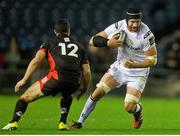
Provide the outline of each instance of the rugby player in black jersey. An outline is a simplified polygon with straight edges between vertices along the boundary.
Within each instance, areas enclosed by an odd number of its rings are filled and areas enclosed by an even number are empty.
[[[22,86],[26,84],[26,83],[31,77],[34,72],[45,58],[49,61],[50,69],[46,76],[32,84],[22,95],[17,102],[15,108],[12,119],[6,126],[1,129],[6,130],[16,130],[18,127],[18,122],[22,116],[24,114],[29,103],[43,97],[51,95],[55,96],[57,93],[61,93],[60,108],[61,106],[61,115],[59,123],[59,129],[64,130],[68,129],[66,122],[68,114],[72,101],[72,97],[71,95],[75,92],[79,90],[80,92],[77,98],[80,98],[84,92],[85,93],[88,88],[90,82],[91,74],[90,68],[85,50],[73,39],[70,36],[70,25],[66,19],[59,19],[54,25],[54,32],[55,36],[43,44],[42,44],[40,48],[37,52],[35,56],[31,61],[27,69],[23,78],[16,84],[15,88],[15,92],[18,92]],[[83,83],[83,87],[80,89],[80,81],[84,82]]]

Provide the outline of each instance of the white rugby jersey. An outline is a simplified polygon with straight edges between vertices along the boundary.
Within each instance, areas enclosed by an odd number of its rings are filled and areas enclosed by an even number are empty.
[[[127,74],[131,74],[133,76],[144,76],[148,75],[149,71],[149,68],[128,68],[124,67],[122,63],[124,59],[129,59],[135,62],[139,62],[144,60],[148,58],[144,54],[144,52],[153,47],[155,47],[155,41],[153,33],[150,31],[149,27],[142,22],[140,28],[141,29],[137,32],[130,32],[127,27],[126,20],[122,20],[112,25],[111,25],[104,30],[107,34],[109,39],[115,34],[123,30],[126,32],[127,36],[125,44],[121,47],[118,47],[118,51],[117,60],[112,64],[114,65],[119,69],[125,73]]]

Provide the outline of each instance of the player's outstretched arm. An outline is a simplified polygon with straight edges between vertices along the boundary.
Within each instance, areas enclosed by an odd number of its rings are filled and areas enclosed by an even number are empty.
[[[18,92],[21,86],[23,86],[26,82],[31,76],[35,71],[44,59],[46,57],[46,53],[44,51],[40,50],[36,53],[36,55],[31,61],[29,64],[24,76],[23,79],[22,79],[18,82],[17,83],[15,87],[15,92]]]
[[[87,92],[88,88],[89,89],[91,78],[91,74],[90,65],[88,64],[83,64],[82,67],[83,71],[82,80],[81,82],[83,83],[83,87],[81,88],[80,88],[79,92],[80,90],[80,94],[77,95],[77,100],[79,100],[82,95],[86,92]]]

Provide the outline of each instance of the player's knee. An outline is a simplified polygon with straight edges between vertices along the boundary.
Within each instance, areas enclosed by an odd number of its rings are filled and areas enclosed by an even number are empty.
[[[133,103],[125,102],[124,105],[125,110],[129,113],[133,113],[135,109],[136,104]]]
[[[96,86],[96,87],[101,89],[103,91],[102,94],[104,92],[106,95],[109,91],[110,93],[111,88],[109,86],[102,82],[99,82]]]
[[[23,95],[19,98],[22,100],[26,102],[27,103],[31,102],[32,100],[33,99],[29,96],[27,95]]]
[[[22,100],[27,103],[28,103],[28,101],[27,97],[23,96],[22,97],[21,95],[20,100]]]
[[[134,112],[136,105],[139,101],[139,97],[133,96],[135,95],[127,94],[126,94],[124,107],[127,112],[132,113]]]
[[[66,96],[67,95],[62,95],[61,99],[71,100],[73,97],[71,95],[69,96],[70,95]]]
[[[126,94],[125,100],[124,101],[128,103],[139,103],[139,100],[140,98],[131,94]]]

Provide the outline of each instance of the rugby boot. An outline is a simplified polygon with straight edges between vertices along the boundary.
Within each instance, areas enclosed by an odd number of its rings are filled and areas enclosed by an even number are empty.
[[[136,129],[140,128],[143,121],[142,107],[139,103],[140,107],[140,110],[137,112],[133,114],[134,118],[133,125],[134,128]]]
[[[7,125],[2,128],[2,130],[12,131],[17,129],[18,127],[18,123],[16,122],[11,122],[13,123],[8,123]]]
[[[78,129],[82,128],[82,123],[77,122],[73,122],[75,123],[68,128],[71,129]]]
[[[66,124],[62,122],[60,122],[59,125],[59,130],[68,130],[68,128]]]

